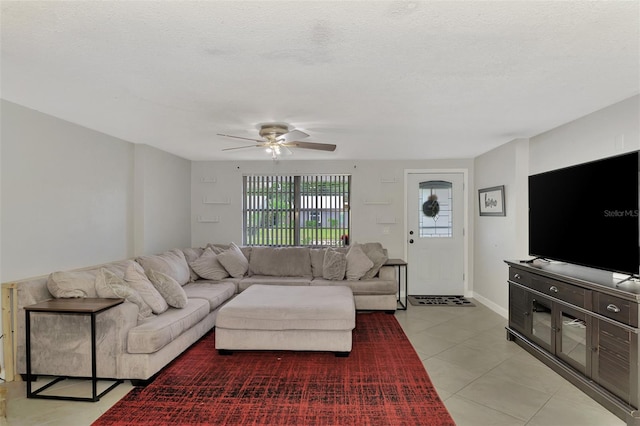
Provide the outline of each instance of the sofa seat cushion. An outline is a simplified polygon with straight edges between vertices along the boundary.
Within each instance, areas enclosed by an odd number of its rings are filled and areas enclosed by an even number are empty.
[[[236,291],[236,285],[232,282],[226,282],[214,283],[198,281],[198,282],[186,284],[183,288],[189,299],[204,299],[208,301],[210,305],[210,311],[214,310],[234,295]]]
[[[254,275],[250,277],[246,277],[241,280],[238,288],[239,292],[243,291],[255,284],[290,286],[309,286],[312,279],[311,277],[282,277]]]
[[[339,281],[316,278],[311,281],[311,286],[348,286],[352,291],[354,295],[383,295],[396,294],[398,290],[398,285],[396,281],[392,280],[385,280],[377,278],[366,280],[351,281],[347,280]]]
[[[309,247],[253,247],[249,263],[250,275],[276,276],[283,277],[299,277],[304,276],[311,277],[312,273],[310,251]]]
[[[129,330],[127,338],[127,353],[148,354],[156,352],[162,348],[199,322],[209,314],[210,310],[210,304],[208,300],[195,298],[189,300],[186,306],[182,309],[170,308],[162,314],[149,319],[143,323]]]
[[[220,309],[216,322],[216,329],[257,330],[352,330],[355,326],[355,307],[352,292],[348,287],[338,286],[330,288],[310,287],[298,287],[255,285],[239,295]]]

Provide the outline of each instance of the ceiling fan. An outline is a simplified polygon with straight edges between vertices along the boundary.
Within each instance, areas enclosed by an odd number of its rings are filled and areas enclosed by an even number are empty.
[[[337,145],[331,144],[308,142],[302,142],[298,139],[303,139],[310,136],[306,133],[296,129],[289,130],[288,126],[280,123],[268,123],[261,125],[259,135],[264,139],[255,139],[223,134],[217,134],[220,136],[257,142],[256,144],[224,149],[222,151],[226,151],[249,148],[264,148],[271,156],[275,160],[284,152],[292,153],[288,148],[298,148],[327,151],[334,151]]]

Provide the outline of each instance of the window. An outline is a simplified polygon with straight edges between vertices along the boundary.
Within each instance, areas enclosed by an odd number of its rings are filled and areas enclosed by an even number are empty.
[[[343,246],[344,236],[349,236],[350,214],[350,187],[351,177],[347,175],[306,175],[304,176],[243,176],[243,212],[244,218],[243,245],[291,246],[295,245],[316,246]]]
[[[422,238],[448,238],[453,236],[452,209],[452,183],[444,181],[428,181],[419,183],[419,204],[422,210],[419,215],[420,219],[420,232],[419,236]]]

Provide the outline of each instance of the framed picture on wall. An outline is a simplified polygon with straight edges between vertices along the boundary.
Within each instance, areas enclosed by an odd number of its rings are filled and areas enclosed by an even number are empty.
[[[505,192],[504,185],[487,188],[478,190],[479,196],[479,212],[480,216],[506,216],[505,207]]]

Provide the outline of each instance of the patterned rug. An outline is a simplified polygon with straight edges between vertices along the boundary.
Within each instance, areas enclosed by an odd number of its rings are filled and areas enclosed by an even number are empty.
[[[433,386],[420,360],[394,316],[383,313],[363,313],[357,315],[357,326],[353,336],[353,350],[348,358],[339,358],[328,352],[255,351],[237,352],[230,356],[220,356],[215,349],[213,333],[206,335],[162,371],[154,382],[143,388],[135,388],[97,420],[94,425],[396,425],[455,425]]]
[[[468,306],[472,307],[476,305],[470,301],[462,296],[414,296],[410,295],[408,298],[411,305],[416,306]]]

